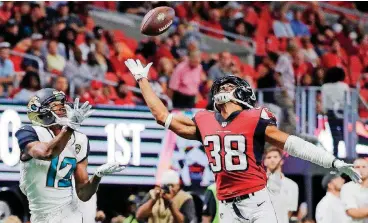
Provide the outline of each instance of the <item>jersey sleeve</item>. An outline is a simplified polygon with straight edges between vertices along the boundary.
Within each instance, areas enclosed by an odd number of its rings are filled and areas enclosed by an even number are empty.
[[[201,140],[201,135],[196,121],[195,116],[192,118],[192,120],[195,124],[196,128],[196,140],[201,141],[202,139]]]
[[[86,135],[82,135],[80,142],[75,144],[75,149],[77,156],[77,161],[78,163],[83,161],[88,158],[88,157],[90,150],[90,145],[88,137]]]
[[[263,136],[265,132],[266,127],[270,125],[277,126],[276,119],[275,115],[270,111],[266,108],[262,108],[262,110],[260,116],[259,121],[256,127],[256,135],[261,135]]]
[[[27,125],[22,127],[15,133],[16,139],[17,137],[19,147],[22,153],[26,150],[26,146],[30,143],[32,142],[39,141],[38,135],[37,134],[35,130],[32,126]]]
[[[276,117],[268,108],[262,108],[261,114],[260,117],[260,121],[262,121],[266,126],[268,125],[272,125],[277,126],[277,122]]]

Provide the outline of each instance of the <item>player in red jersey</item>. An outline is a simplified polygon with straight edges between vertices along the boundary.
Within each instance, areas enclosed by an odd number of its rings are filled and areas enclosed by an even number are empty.
[[[245,80],[234,76],[229,76],[216,80],[211,89],[214,101],[215,111],[198,111],[193,120],[183,115],[174,115],[170,113],[161,101],[155,94],[146,78],[152,62],[144,68],[139,60],[128,59],[125,63],[137,81],[147,104],[158,124],[162,125],[184,138],[194,140],[200,140],[204,146],[209,160],[210,166],[215,175],[217,190],[217,196],[219,201],[220,222],[272,223],[278,222],[266,187],[267,179],[266,174],[261,162],[265,141],[284,150],[293,156],[304,159],[327,168],[335,168],[339,171],[349,175],[354,182],[360,182],[360,176],[351,166],[343,161],[336,159],[333,155],[298,137],[287,134],[277,129],[275,119],[271,112],[264,108],[255,108],[256,98],[253,90]]]

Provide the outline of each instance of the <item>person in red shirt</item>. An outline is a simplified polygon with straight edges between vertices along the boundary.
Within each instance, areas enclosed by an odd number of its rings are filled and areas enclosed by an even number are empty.
[[[331,51],[323,55],[321,60],[322,62],[322,66],[326,68],[337,67],[345,68],[348,63],[348,61],[347,56],[345,52],[341,47],[339,41],[335,39],[332,43],[332,46]]]
[[[171,60],[175,60],[175,59],[171,52],[171,49],[173,45],[173,41],[171,38],[168,38],[164,39],[159,47],[156,52],[154,58],[154,64],[158,64],[160,60],[160,59],[165,57]]]
[[[123,45],[120,43],[115,43],[114,45],[114,49],[115,53],[110,59],[111,64],[112,66],[112,70],[119,76],[126,72],[127,72],[127,70],[126,66],[123,65],[123,60],[124,62],[127,58],[124,51],[123,50]]]
[[[209,21],[203,21],[202,24],[203,26],[219,31],[215,33],[216,32],[208,31],[204,30],[203,33],[207,34],[207,35],[215,38],[222,39],[224,38],[223,29],[220,22],[220,12],[216,9],[212,9],[209,13]]]
[[[13,2],[11,1],[4,1],[2,6],[0,8],[0,25],[2,25],[6,23],[10,18],[12,13],[11,12],[11,11],[13,7]]]
[[[117,105],[129,105],[133,106],[135,105],[133,93],[127,89],[127,88],[124,81],[120,81],[118,85],[117,85],[115,89],[117,93],[118,98],[113,102]]]
[[[182,138],[193,140],[198,140],[202,142],[212,170],[215,175],[217,195],[219,202],[220,222],[277,223],[276,215],[267,190],[267,178],[262,161],[265,141],[277,147],[282,148],[290,155],[304,159],[327,168],[334,167],[350,176],[356,182],[361,181],[360,176],[350,165],[336,158],[328,152],[296,136],[289,135],[279,130],[276,126],[276,121],[273,114],[267,108],[257,108],[255,93],[246,81],[238,77],[228,76],[217,79],[212,86],[211,91],[213,96],[215,112],[206,110],[197,112],[192,120],[183,114],[170,114],[166,107],[156,95],[147,78],[151,63],[144,68],[139,61],[128,59],[125,63],[130,71],[137,81],[143,96],[157,123],[172,131]]]

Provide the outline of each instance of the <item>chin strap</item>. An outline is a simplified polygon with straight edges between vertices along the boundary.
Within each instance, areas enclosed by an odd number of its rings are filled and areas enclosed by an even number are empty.
[[[224,104],[231,101],[239,103],[246,106],[246,107],[250,108],[254,108],[253,106],[245,102],[235,98],[234,95],[234,91],[235,93],[236,88],[231,91],[232,92],[219,93],[217,94],[213,97],[214,101],[214,107],[215,111],[219,112],[219,111],[216,106],[216,104]]]

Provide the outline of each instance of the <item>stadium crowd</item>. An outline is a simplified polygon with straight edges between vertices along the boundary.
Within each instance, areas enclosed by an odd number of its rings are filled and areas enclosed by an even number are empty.
[[[210,87],[216,78],[231,74],[244,78],[255,88],[282,88],[283,97],[278,97],[277,93],[265,94],[264,102],[287,109],[289,119],[293,119],[294,95],[295,86],[320,86],[338,81],[355,88],[358,82],[362,87],[361,94],[368,101],[368,76],[360,79],[361,73],[368,72],[368,36],[360,26],[361,22],[354,21],[341,13],[336,24],[328,24],[320,7],[315,3],[306,3],[307,10],[290,10],[290,5],[286,3],[272,10],[268,2],[183,2],[173,5],[179,19],[166,37],[150,37],[138,42],[119,30],[107,30],[95,24],[86,7],[90,3],[80,2],[2,2],[0,9],[0,97],[23,101],[28,101],[40,87],[51,86],[68,94],[72,86],[83,101],[88,101],[92,104],[143,105],[143,100],[128,87],[135,87],[136,83],[124,64],[125,60],[129,58],[139,59],[144,63],[154,62],[149,77],[158,93],[168,95],[172,100],[175,108],[204,108],[211,105],[209,94]],[[255,64],[247,64],[229,52],[210,54],[203,51],[200,37],[193,22],[221,31],[226,31],[250,38],[256,43]],[[94,2],[95,6],[104,7],[112,10],[143,15],[153,7],[173,4],[164,2],[133,2],[118,5],[113,2]],[[234,41],[244,48],[250,43],[230,38],[223,34],[199,30],[212,37],[229,41]],[[130,216],[135,216],[138,200],[133,196],[129,201],[132,205]],[[302,220],[303,213],[298,213],[298,220],[304,223],[310,223],[315,221],[307,219]],[[97,212],[96,222],[105,220],[103,212]],[[359,114],[363,118],[368,118],[368,112],[362,107]],[[331,75],[342,70],[345,74],[331,80]],[[117,216],[110,222],[123,222],[125,217]],[[18,54],[10,53],[10,50],[17,53],[26,53],[32,57],[24,57]],[[318,112],[324,112],[323,104],[318,103]],[[116,86],[106,84],[106,80],[117,82]],[[288,120],[287,126],[292,126],[293,121]],[[279,98],[288,99],[280,102]],[[150,200],[142,197],[143,201]]]
[[[264,88],[285,87],[293,100],[293,86],[320,86],[324,84],[324,77],[326,70],[332,67],[342,67],[346,74],[345,82],[351,87],[355,87],[361,73],[367,71],[368,37],[360,26],[342,14],[335,24],[327,24],[321,9],[316,3],[308,3],[305,11],[291,10],[288,2],[272,9],[270,3],[206,2],[189,2],[177,3],[159,2],[154,3],[132,2],[125,4],[94,2],[95,6],[143,15],[151,8],[168,4],[173,6],[179,19],[165,37],[149,37],[138,43],[120,30],[106,30],[102,27],[96,26],[86,7],[87,3],[73,2],[50,3],[40,2],[3,2],[0,8],[0,16],[1,80],[0,97],[8,97],[25,101],[42,86],[53,86],[61,90],[69,90],[69,86],[72,82],[77,94],[95,104],[140,105],[142,101],[139,96],[132,93],[126,86],[135,86],[135,82],[123,63],[126,58],[137,58],[145,63],[154,62],[149,78],[156,87],[158,93],[167,94],[173,99],[174,107],[181,108],[203,108],[207,106],[209,89],[214,79],[221,76],[232,74],[246,79],[255,88]],[[193,22],[220,31],[219,33],[204,31],[207,35],[229,41],[234,41],[246,48],[248,43],[227,37],[220,32],[225,31],[251,38],[256,44],[255,64],[247,64],[228,52],[209,54],[202,50],[201,39]],[[7,49],[34,56],[43,62],[44,68],[33,59],[9,53]],[[363,77],[360,82],[362,96],[367,99],[367,79]],[[287,68],[290,71],[279,79],[273,74]],[[100,80],[109,80],[118,83],[115,87],[104,84]],[[361,109],[361,116],[366,118],[367,112]],[[40,69],[44,69],[45,75],[39,76]]]

